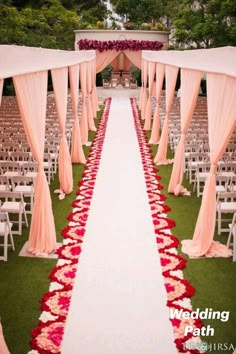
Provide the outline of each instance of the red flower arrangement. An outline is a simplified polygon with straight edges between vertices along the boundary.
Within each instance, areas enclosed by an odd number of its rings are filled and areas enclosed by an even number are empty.
[[[123,50],[130,50],[134,51],[143,50],[155,50],[153,51],[159,50],[163,47],[163,43],[159,42],[160,41],[128,40],[116,40],[102,41],[94,40],[82,39],[77,42],[80,51],[81,50],[97,50],[101,52],[109,50],[114,50],[114,49],[118,51]]]

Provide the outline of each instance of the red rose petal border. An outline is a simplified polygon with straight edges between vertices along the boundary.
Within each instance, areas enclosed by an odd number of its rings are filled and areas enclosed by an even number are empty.
[[[52,270],[49,276],[51,282],[50,291],[44,295],[40,301],[42,313],[40,317],[38,326],[31,331],[32,339],[30,343],[32,350],[28,354],[61,354],[60,350],[64,332],[64,327],[68,312],[75,278],[78,266],[80,253],[82,252],[83,239],[85,234],[87,220],[99,165],[106,131],[111,102],[111,97],[105,100],[104,107],[94,140],[93,140],[84,171],[82,175],[82,179],[78,184],[79,189],[76,193],[77,199],[72,203],[73,211],[67,218],[69,223],[61,233],[64,239],[63,244],[57,251],[58,257],[57,265]]]
[[[155,174],[158,172],[154,164],[151,149],[148,143],[148,139],[145,132],[142,127],[142,120],[139,113],[135,98],[130,98],[135,127],[137,135],[146,183],[146,187],[151,211],[155,234],[156,234],[157,247],[160,257],[165,286],[167,293],[167,306],[171,309],[182,309],[185,311],[192,312],[192,309],[181,307],[178,303],[179,300],[183,300],[189,298],[195,294],[195,288],[187,281],[173,273],[181,270],[186,266],[186,260],[177,254],[176,248],[178,247],[179,242],[177,238],[169,233],[168,231],[175,226],[175,222],[165,216],[166,212],[170,211],[170,208],[164,204],[166,198],[160,194],[162,187],[159,183],[161,178]],[[182,319],[170,319],[172,324],[175,337],[175,343],[179,353],[197,354],[202,352],[196,349],[187,350],[186,342],[193,337],[192,334],[184,336],[184,329],[186,325],[191,325],[196,328],[200,328],[204,325],[200,319],[190,319],[186,320]]]

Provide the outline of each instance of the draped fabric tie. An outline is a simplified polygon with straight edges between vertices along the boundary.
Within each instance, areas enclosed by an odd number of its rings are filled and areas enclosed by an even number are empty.
[[[59,165],[59,173],[60,189],[66,194],[70,194],[73,190],[73,177],[71,159],[68,145],[65,133],[61,136],[59,151],[59,155],[58,159]]]
[[[213,163],[215,162],[211,163],[210,170],[210,174],[215,175],[216,175],[217,170],[218,166],[217,163]]]
[[[88,122],[88,126],[89,130],[94,131],[96,131],[96,127],[95,127],[93,115],[92,102],[92,96],[91,91],[89,95],[87,98],[87,106]]]
[[[38,174],[44,174],[45,173],[44,168],[44,166],[43,161],[39,161],[41,162],[38,162]]]
[[[87,143],[88,141],[88,127],[87,110],[87,96],[84,96],[82,99],[82,111],[80,123],[81,136],[81,140],[83,145]]]
[[[160,138],[160,116],[159,105],[159,101],[157,101],[155,110],[154,114],[153,123],[150,140],[149,139],[149,144],[157,144],[159,142]]]
[[[168,159],[167,158],[168,139],[169,127],[169,123],[170,111],[167,111],[166,114],[163,127],[161,136],[159,146],[154,162],[159,165],[164,164],[169,164],[173,162],[172,160]]]

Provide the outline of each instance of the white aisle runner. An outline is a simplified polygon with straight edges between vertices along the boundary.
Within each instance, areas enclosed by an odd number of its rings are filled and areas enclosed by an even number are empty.
[[[172,327],[169,319],[169,311],[166,305],[166,291],[164,287],[152,220],[149,206],[140,154],[129,98],[112,98],[110,113],[101,159],[84,238],[83,249],[81,254],[62,345],[62,354],[177,354]]]

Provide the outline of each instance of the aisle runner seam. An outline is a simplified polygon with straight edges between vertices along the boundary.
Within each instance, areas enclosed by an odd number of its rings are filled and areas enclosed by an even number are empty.
[[[42,312],[40,317],[38,326],[32,330],[31,350],[27,354],[44,354],[61,353],[61,345],[63,337],[65,325],[69,309],[74,281],[76,274],[84,235],[89,211],[102,151],[110,109],[111,101],[111,97],[105,100],[105,107],[101,114],[101,119],[99,123],[95,137],[92,143],[90,151],[81,181],[78,183],[79,187],[76,200],[72,204],[73,210],[67,218],[69,222],[67,227],[62,232],[62,236],[64,237],[63,244],[57,251],[59,259],[56,266],[52,270],[49,277],[51,281],[49,291],[45,294],[41,300],[41,307]]]
[[[134,119],[134,123],[139,145],[142,161],[147,191],[155,234],[157,235],[156,240],[160,257],[163,277],[167,295],[167,305],[169,309],[178,310],[183,309],[183,311],[193,312],[190,297],[194,295],[195,290],[188,281],[183,278],[182,270],[186,265],[186,260],[177,254],[177,249],[179,242],[177,238],[171,234],[170,229],[175,226],[175,222],[167,217],[165,214],[171,210],[165,203],[165,196],[160,193],[162,187],[159,182],[161,178],[156,174],[158,171],[155,166],[153,160],[152,155],[145,132],[142,127],[142,120],[139,114],[135,99],[131,98],[130,101]],[[197,348],[201,341],[199,337],[193,337],[192,332],[184,337],[184,330],[186,325],[196,328],[200,328],[204,325],[200,319],[179,319],[175,318],[170,320],[173,327],[175,338],[175,343],[179,353],[195,354],[203,352],[196,349],[186,350],[190,341],[195,342]]]

